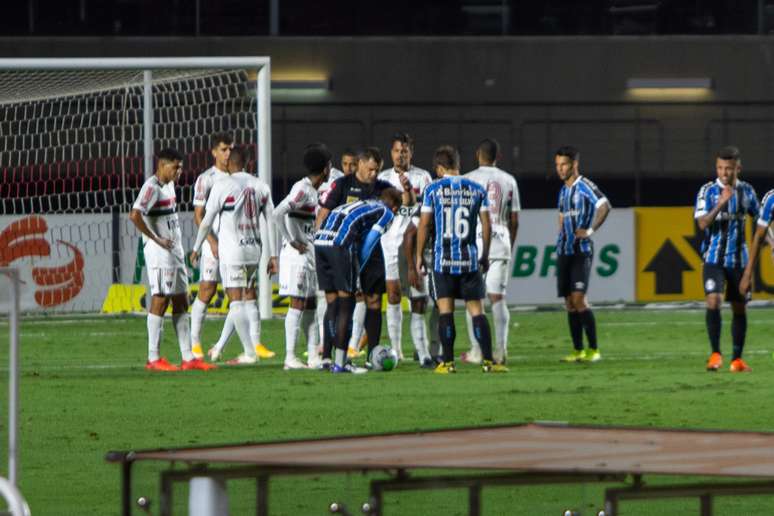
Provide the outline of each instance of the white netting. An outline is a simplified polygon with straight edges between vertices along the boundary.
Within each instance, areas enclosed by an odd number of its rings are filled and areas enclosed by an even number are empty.
[[[146,176],[143,169],[143,72],[138,70],[74,71],[0,71],[0,266],[20,266],[28,272],[24,308],[71,311],[99,311],[112,282],[131,284],[138,279],[137,232],[125,216]],[[184,172],[177,185],[178,205],[185,238],[193,237],[191,192],[196,176],[211,165],[210,138],[216,132],[229,131],[238,143],[249,147],[253,157],[247,169],[255,172],[257,117],[255,85],[248,70],[199,69],[187,70],[153,70],[154,152],[170,146],[185,154]]]

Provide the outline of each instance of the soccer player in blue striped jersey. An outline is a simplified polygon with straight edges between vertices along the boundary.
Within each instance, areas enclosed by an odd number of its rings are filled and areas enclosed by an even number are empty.
[[[322,226],[316,233],[314,242],[318,284],[325,293],[327,303],[325,337],[330,340],[335,348],[334,363],[331,368],[333,373],[355,372],[365,372],[346,363],[349,330],[351,326],[358,278],[363,283],[371,253],[378,251],[379,239],[392,222],[395,213],[401,205],[401,195],[395,188],[388,188],[381,193],[380,200],[362,200],[342,205],[330,211]]]
[[[751,243],[749,255],[749,260],[742,277],[739,288],[741,294],[745,295],[750,291],[752,274],[752,270],[755,268],[759,253],[764,241],[767,240],[772,249],[772,258],[774,258],[774,189],[767,192],[762,199],[755,232]]]
[[[436,301],[440,313],[438,330],[443,349],[443,362],[436,367],[435,372],[444,374],[456,372],[454,361],[454,342],[456,333],[453,316],[455,299],[463,299],[472,317],[475,335],[480,345],[483,357],[482,368],[484,372],[507,372],[505,365],[493,363],[491,339],[489,324],[484,314],[481,299],[485,297],[485,288],[480,269],[487,270],[491,233],[491,226],[488,209],[489,203],[486,190],[478,184],[459,175],[460,159],[458,151],[450,146],[441,146],[435,151],[434,164],[437,174],[442,178],[429,185],[424,193],[418,230],[415,256],[416,270],[429,272],[431,295]],[[435,229],[432,264],[425,264],[424,251],[431,225]],[[476,245],[477,222],[480,217],[482,225],[482,247],[480,257]]]
[[[742,167],[739,149],[731,145],[720,150],[716,156],[716,180],[702,186],[697,196],[694,216],[700,230],[704,231],[704,239],[701,246],[703,262],[703,278],[706,301],[706,324],[712,352],[707,363],[707,371],[716,371],[722,366],[722,356],[720,351],[721,313],[722,296],[725,291],[725,300],[730,302],[733,314],[732,325],[733,356],[730,368],[732,372],[746,372],[751,370],[742,358],[747,326],[746,307],[748,296],[740,294],[740,283],[748,258],[745,236],[746,216],[754,217],[758,214],[759,202],[752,186],[738,178]]]
[[[595,362],[602,358],[598,348],[595,318],[588,304],[586,293],[587,292],[594,250],[591,235],[601,227],[610,211],[610,202],[594,183],[579,173],[579,151],[572,146],[562,146],[555,152],[555,165],[558,176],[564,183],[560,191],[558,203],[559,215],[558,223],[559,229],[556,248],[557,256],[557,286],[558,296],[564,298],[568,316],[568,322],[574,351],[562,359],[568,362],[586,361]],[[583,350],[583,335],[585,331],[589,349]]]

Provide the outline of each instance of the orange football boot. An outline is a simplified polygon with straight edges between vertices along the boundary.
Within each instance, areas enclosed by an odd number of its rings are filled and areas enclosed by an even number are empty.
[[[709,358],[706,367],[707,371],[716,372],[721,367],[723,362],[721,354],[717,352],[713,352]]]
[[[730,365],[730,372],[751,372],[752,368],[745,363],[741,358],[737,358],[732,361]]]
[[[207,371],[218,367],[213,364],[206,363],[206,362],[199,358],[195,358],[188,361],[183,361],[181,365],[181,370],[198,370]]]
[[[154,361],[148,361],[145,366],[146,370],[157,371],[177,371],[180,369],[178,367],[170,363],[163,357],[162,357]]]

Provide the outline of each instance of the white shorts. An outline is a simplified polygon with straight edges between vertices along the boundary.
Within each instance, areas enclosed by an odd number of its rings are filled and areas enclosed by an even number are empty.
[[[485,276],[486,290],[487,294],[495,294],[504,295],[506,292],[509,279],[510,265],[510,260],[500,259],[490,259],[489,264],[489,268]]]
[[[220,278],[219,271],[219,260],[213,256],[208,242],[205,241],[202,247],[201,257],[199,263],[199,270],[200,274],[199,278],[200,282],[218,282]]]
[[[314,267],[310,266],[311,262],[307,260],[294,260],[289,258],[284,250],[280,254],[279,279],[279,295],[300,298],[315,298],[317,290],[317,276]]]
[[[384,257],[385,269],[385,281],[395,281],[400,280],[400,257],[399,255],[401,247],[399,243],[389,239],[382,238],[381,243]]]
[[[187,294],[188,288],[188,280],[186,268],[180,267],[148,267],[147,272],[150,286],[151,294],[155,296],[169,296],[179,294]]]
[[[224,288],[255,288],[257,281],[257,273],[258,265],[231,265],[220,263],[220,273]]]

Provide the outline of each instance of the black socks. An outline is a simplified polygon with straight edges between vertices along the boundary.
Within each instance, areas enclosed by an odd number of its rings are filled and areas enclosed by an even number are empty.
[[[346,350],[348,346],[349,336],[351,332],[351,328],[355,302],[354,297],[338,297],[338,310],[336,324],[335,347],[338,349]]]
[[[734,314],[732,321],[733,358],[734,359],[741,358],[744,346],[747,327],[747,318],[746,314]]]
[[[367,360],[370,362],[371,352],[376,345],[378,345],[381,333],[382,319],[382,314],[381,309],[375,309],[367,308],[364,324],[368,343]]]
[[[481,349],[483,360],[493,361],[492,353],[491,336],[489,325],[485,315],[481,314],[472,318],[474,333]]]
[[[583,334],[583,321],[579,312],[567,312],[569,327],[574,349],[577,351],[583,350],[583,342],[582,338]]]
[[[338,312],[339,300],[337,297],[333,302],[327,304],[327,307],[324,316],[323,348],[322,359],[331,359],[336,333],[336,321]]]
[[[708,335],[713,354],[714,353],[720,353],[721,318],[721,314],[720,309],[707,309],[705,318]],[[745,318],[745,329],[746,327],[746,316]]]
[[[454,358],[454,343],[456,336],[456,331],[452,312],[447,314],[440,314],[439,319],[439,335],[443,352],[443,362],[453,362]],[[490,357],[491,355],[491,340],[490,342]]]
[[[590,309],[588,309],[579,313],[583,328],[585,332],[590,349],[597,349],[597,340],[595,319],[593,313]]]

